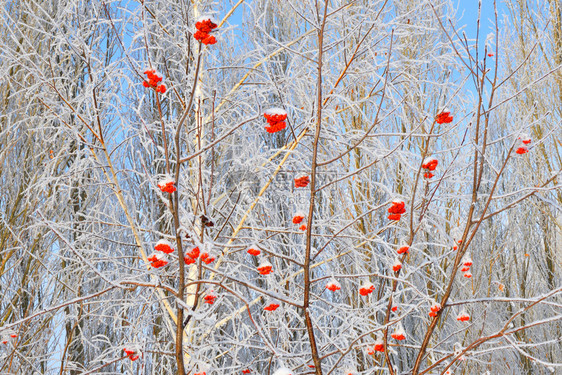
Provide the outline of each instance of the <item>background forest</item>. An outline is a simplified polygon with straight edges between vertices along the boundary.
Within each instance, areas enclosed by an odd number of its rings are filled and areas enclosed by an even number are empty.
[[[488,21],[478,14],[476,38],[466,35],[459,3],[447,0],[0,0],[0,341],[0,374],[325,374],[562,374],[562,6],[558,0],[507,0],[494,5]],[[473,0],[460,2],[478,13],[480,5]]]

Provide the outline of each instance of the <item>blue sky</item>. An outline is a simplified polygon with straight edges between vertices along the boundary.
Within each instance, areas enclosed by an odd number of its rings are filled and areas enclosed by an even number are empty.
[[[465,31],[468,38],[476,39],[476,37],[478,10],[478,0],[457,0],[457,17],[462,17],[458,22],[458,26],[466,25]],[[493,0],[482,0],[481,19],[481,28],[479,38],[481,42],[485,41],[487,35],[495,29],[494,23],[495,19]],[[501,0],[497,0],[498,18],[501,22],[503,12],[505,12],[505,6]]]
[[[478,12],[478,0],[452,0],[457,9],[457,18],[462,16],[457,25],[460,27],[464,25],[466,26],[465,30],[468,37],[471,38],[476,38],[476,23]],[[481,29],[480,37],[482,42],[485,41],[486,35],[494,30],[494,9],[493,0],[482,0]],[[241,5],[229,20],[229,23],[239,25],[242,23],[242,16],[244,5]],[[505,7],[502,0],[497,0],[498,17],[501,21],[502,16],[502,12],[505,12]]]

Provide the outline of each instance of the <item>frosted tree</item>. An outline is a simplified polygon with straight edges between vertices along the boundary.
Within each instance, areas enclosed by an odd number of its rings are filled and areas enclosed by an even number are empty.
[[[0,233],[1,328],[0,373],[275,374],[430,374],[556,371],[560,366],[560,260],[556,253],[560,214],[559,7],[554,3],[534,3],[544,22],[530,20],[520,2],[508,3],[513,29],[496,17],[494,30],[480,30],[477,40],[469,40],[457,25],[454,5],[447,1],[200,1],[61,1],[30,3],[3,1],[0,169],[4,187]]]

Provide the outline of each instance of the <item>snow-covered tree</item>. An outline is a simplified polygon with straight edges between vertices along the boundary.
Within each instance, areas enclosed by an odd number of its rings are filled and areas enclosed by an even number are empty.
[[[508,0],[504,19],[496,9],[492,31],[478,23],[478,38],[470,40],[459,26],[459,10],[449,0],[267,1],[59,0],[34,2],[3,0],[1,56],[0,173],[4,188],[0,214],[0,373],[83,374],[372,374],[531,373],[554,372],[561,367],[561,239],[561,63],[560,4],[539,0],[530,5]]]

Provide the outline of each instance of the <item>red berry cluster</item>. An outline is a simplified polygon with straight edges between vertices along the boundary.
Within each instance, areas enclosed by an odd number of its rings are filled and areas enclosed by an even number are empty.
[[[274,108],[268,110],[264,113],[264,117],[265,117],[269,125],[265,127],[266,131],[269,133],[275,133],[285,129],[286,125],[285,121],[287,117],[287,113],[281,109]]]
[[[168,263],[166,256],[163,254],[155,253],[151,255],[146,259],[151,263],[152,267],[156,268],[160,268],[166,266]]]
[[[195,263],[200,254],[200,250],[199,247],[194,247],[191,252],[187,253],[184,259],[185,264],[189,265]]]
[[[431,178],[435,175],[431,172],[435,170],[438,164],[438,160],[432,157],[429,157],[424,160],[422,164],[422,168],[425,170],[424,177],[424,178],[429,179]]]
[[[468,253],[464,255],[461,261],[463,267],[461,268],[461,272],[464,272],[464,275],[462,275],[466,278],[471,278],[472,276],[471,272],[470,271],[470,267],[471,267],[473,263],[471,258],[469,254]]]
[[[302,177],[296,178],[294,179],[295,183],[295,187],[297,188],[301,187],[305,187],[309,184],[310,180],[308,176],[304,176]]]
[[[207,293],[207,294],[204,298],[204,303],[209,304],[214,304],[215,300],[217,297],[213,289],[210,289]]]
[[[401,215],[405,213],[406,212],[405,208],[405,204],[403,201],[399,200],[395,200],[392,202],[392,206],[387,210],[390,214],[388,217],[389,220],[393,220],[397,221],[401,219]]]
[[[462,322],[466,322],[466,321],[470,320],[470,315],[464,310],[462,311],[461,311],[457,317],[457,320]]]
[[[207,17],[203,17],[197,22],[196,22],[195,26],[198,31],[194,34],[194,38],[202,43],[206,45],[212,45],[217,42],[215,37],[209,34],[218,26],[211,18]]]
[[[429,316],[432,317],[436,317],[438,312],[441,310],[441,304],[440,304],[435,301],[434,300],[430,308]]]
[[[360,295],[365,296],[366,296],[371,293],[375,290],[375,286],[371,283],[369,282],[364,283],[359,290]]]
[[[158,186],[161,191],[163,192],[170,193],[170,194],[176,191],[175,182],[172,178],[168,177],[166,177],[158,182]]]
[[[13,331],[9,329],[3,331],[1,342],[3,344],[8,344],[11,340],[16,338],[18,335]]]
[[[248,248],[247,253],[253,256],[257,256],[260,255],[261,252],[257,246],[253,245]]]
[[[450,115],[450,111],[447,109],[445,109],[437,115],[435,119],[435,121],[439,124],[447,123],[451,123],[453,120],[453,116]]]
[[[334,292],[341,289],[341,286],[339,282],[338,283],[335,279],[331,279],[326,285],[326,289],[330,290],[330,291]]]
[[[129,348],[125,348],[123,349],[131,361],[134,361],[138,359],[140,357],[138,356],[140,355],[136,354],[136,350]]]
[[[380,339],[376,341],[373,347],[374,351],[383,352],[384,352],[384,344],[382,340],[383,339]]]
[[[409,246],[407,245],[405,245],[401,247],[397,250],[397,253],[401,255],[402,254],[408,254],[409,252]]]
[[[173,246],[170,242],[165,239],[160,239],[155,246],[155,250],[162,253],[153,253],[147,258],[150,263],[151,261],[151,266],[155,268],[159,268],[167,265],[168,261],[165,254],[171,254],[174,250]]]
[[[174,249],[171,243],[168,241],[164,239],[162,239],[158,241],[155,246],[155,250],[163,252],[167,254],[173,253]]]
[[[263,261],[257,268],[258,272],[262,275],[266,275],[272,272],[272,264],[267,261]]]
[[[208,264],[212,263],[215,259],[214,255],[210,255],[208,251],[201,252],[199,248],[200,247],[194,247],[191,252],[187,253],[184,259],[185,264],[189,265],[195,263],[198,257],[199,258],[200,257],[202,262]]]
[[[267,311],[274,311],[281,305],[278,303],[274,302],[270,302],[264,309]]]
[[[143,73],[147,75],[148,81],[143,81],[143,86],[149,88],[149,87],[155,89],[156,92],[159,92],[163,94],[166,92],[166,85],[164,84],[159,84],[163,79],[163,77],[158,73],[157,73],[155,69],[148,69]]]
[[[212,263],[215,259],[215,257],[206,252],[203,252],[200,256],[201,260],[206,264],[208,264]]]
[[[305,217],[305,215],[302,211],[298,211],[300,212],[295,213],[293,218],[292,220],[293,224],[297,224],[297,225],[302,223],[302,224],[299,228],[300,230],[305,231],[307,230],[307,226],[303,221]]]
[[[521,143],[521,145],[516,149],[516,153],[521,155],[526,153],[529,151],[527,145],[529,145],[531,142],[532,141],[530,137],[526,135],[522,135],[519,139]]]
[[[367,354],[372,355],[374,355],[376,351],[377,352],[384,352],[384,342],[382,338],[380,337],[378,337],[375,342],[373,346],[371,346],[367,347]]]
[[[393,272],[397,272],[401,270],[402,268],[402,264],[399,259],[395,259],[395,261],[392,267]]]
[[[292,220],[293,224],[299,224],[304,220],[305,216],[305,214],[301,212],[296,212]]]
[[[396,340],[404,340],[405,338],[405,332],[403,327],[401,323],[398,323],[397,327],[396,327],[394,332],[390,336]]]

